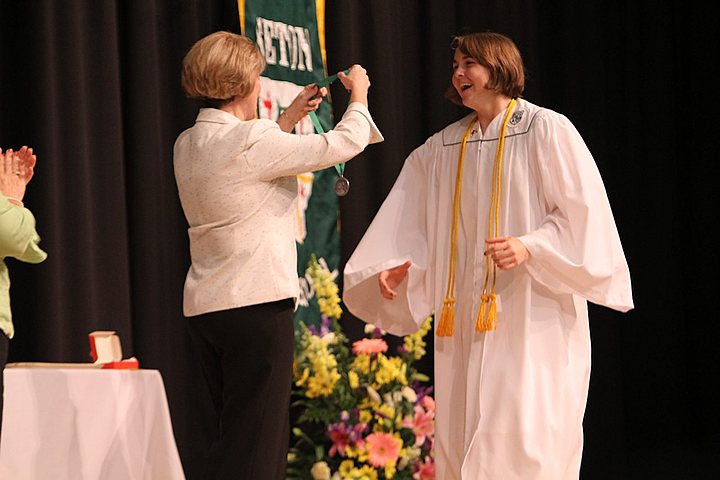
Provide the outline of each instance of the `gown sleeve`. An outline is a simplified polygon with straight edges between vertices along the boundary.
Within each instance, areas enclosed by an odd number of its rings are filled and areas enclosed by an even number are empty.
[[[359,318],[395,335],[405,335],[415,332],[431,312],[432,302],[426,280],[428,260],[427,201],[424,188],[427,183],[427,171],[423,161],[425,146],[421,146],[409,156],[388,196],[345,266],[343,300],[349,311]],[[385,299],[380,292],[378,278],[380,272],[402,264],[410,259],[412,263],[406,278],[397,288],[398,296],[392,300]]]
[[[633,308],[630,274],[606,192],[597,166],[582,138],[570,121],[561,114],[542,116],[537,125],[538,130],[530,154],[538,161],[537,170],[541,181],[540,196],[545,203],[546,214],[538,229],[518,238],[527,246],[531,256],[526,264],[529,272],[536,281],[557,291],[576,294],[593,303],[624,312]]]

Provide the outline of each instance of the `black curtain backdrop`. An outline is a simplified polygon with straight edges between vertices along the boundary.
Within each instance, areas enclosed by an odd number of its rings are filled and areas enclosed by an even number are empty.
[[[410,0],[335,0],[327,3],[327,53],[330,73],[359,62],[371,75],[371,110],[386,139],[346,165],[352,193],[341,200],[341,262],[349,257],[394,182],[406,156],[426,138],[465,113],[442,98],[451,74],[449,45],[452,34],[491,29],[512,36],[523,53],[528,73],[526,99],[566,114],[583,135],[603,175],[633,277],[636,309],[626,315],[591,305],[593,368],[586,420],[582,479],[708,479],[720,474],[720,326],[716,299],[718,255],[715,240],[718,164],[715,151],[713,85],[718,37],[714,14],[694,2],[644,1],[613,2]],[[0,0],[0,148],[33,146],[39,161],[24,202],[35,214],[48,261],[35,267],[8,259],[16,334],[10,343],[10,361],[89,362],[88,332],[95,330],[117,330],[126,356],[137,356],[142,367],[160,370],[165,382],[177,443],[188,479],[198,479],[206,441],[213,433],[209,400],[186,333],[181,312],[182,285],[189,262],[186,230],[172,171],[172,145],[178,133],[192,124],[199,105],[185,98],[178,83],[183,54],[199,38],[217,29],[239,32],[237,5],[234,0]],[[347,94],[333,85],[332,96],[337,118],[347,104]],[[347,315],[343,323],[352,337],[360,334],[360,322]],[[423,364],[431,374],[432,357]]]

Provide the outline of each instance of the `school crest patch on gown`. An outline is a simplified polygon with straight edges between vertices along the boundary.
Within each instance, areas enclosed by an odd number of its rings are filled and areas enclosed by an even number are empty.
[[[514,126],[520,123],[524,115],[525,111],[523,110],[518,110],[513,113],[509,121],[509,124]]]

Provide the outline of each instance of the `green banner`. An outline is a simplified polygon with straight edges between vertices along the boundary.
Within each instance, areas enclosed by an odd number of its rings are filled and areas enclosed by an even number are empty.
[[[324,44],[324,0],[237,0],[242,33],[257,43],[265,58],[267,67],[261,78],[261,92],[258,104],[258,118],[277,119],[305,85],[318,81],[327,76]],[[299,202],[297,220],[298,274],[301,292],[295,321],[318,325],[320,314],[311,280],[304,273],[313,254],[337,276],[339,261],[338,199],[334,191],[334,185],[337,175],[334,167],[320,171],[298,175]],[[334,125],[328,96],[316,112],[324,131],[330,130]],[[295,134],[307,134],[315,132],[312,122],[307,115],[295,127]]]

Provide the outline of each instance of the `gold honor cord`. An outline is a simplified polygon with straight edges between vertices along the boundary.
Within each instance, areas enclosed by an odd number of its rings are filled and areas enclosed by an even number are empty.
[[[459,155],[453,206],[453,216],[451,230],[450,261],[446,294],[438,327],[436,332],[438,336],[452,336],[454,331],[455,283],[457,256],[457,240],[464,160],[467,141],[478,118],[474,117],[467,127],[462,141]],[[488,214],[488,238],[494,238],[499,230],[499,207],[502,163],[507,123],[517,100],[512,99],[508,106],[502,125],[493,166],[493,184],[490,208]],[[496,267],[487,256],[486,261],[486,275],[482,294],[480,311],[476,323],[476,331],[487,331],[495,328],[497,315],[496,311],[495,288]],[[490,267],[493,272],[493,280],[491,293],[487,293]],[[490,311],[485,313],[489,301]]]
[[[454,295],[455,285],[455,276],[457,257],[457,246],[458,224],[462,184],[462,180],[466,145],[473,127],[477,121],[477,117],[474,117],[467,127],[462,140],[458,161],[456,180],[453,203],[453,212],[450,241],[450,253],[448,279],[447,283],[446,292],[439,324],[436,332],[438,336],[452,336],[454,329],[454,309],[455,299]]]
[[[499,211],[501,194],[502,166],[507,123],[517,100],[512,99],[508,106],[502,125],[493,166],[493,185],[491,201],[488,216],[488,239],[499,236]],[[496,327],[497,317],[497,310],[495,289],[497,273],[497,266],[492,260],[490,255],[486,255],[486,274],[481,297],[481,304],[476,321],[476,331],[487,331],[492,330]],[[492,287],[488,293],[489,276],[492,270]]]

